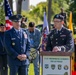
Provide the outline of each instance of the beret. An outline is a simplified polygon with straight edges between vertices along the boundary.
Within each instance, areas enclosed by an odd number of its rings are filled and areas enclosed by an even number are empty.
[[[64,17],[62,15],[58,14],[56,14],[53,19],[57,18],[56,19],[64,20]]]

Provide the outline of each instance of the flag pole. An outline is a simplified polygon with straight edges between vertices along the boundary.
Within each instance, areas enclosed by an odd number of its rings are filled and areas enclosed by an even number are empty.
[[[41,51],[46,51],[46,47],[47,39],[47,35],[49,34],[49,30],[47,18],[46,13],[46,8],[44,8],[44,18],[42,30],[42,38],[41,42],[42,40],[41,46],[39,50],[39,55]],[[41,68],[42,66],[42,56],[39,56],[39,64],[40,62],[40,58],[41,60]],[[39,67],[40,68],[40,64]],[[40,69],[40,70],[41,70],[42,69]]]
[[[10,18],[13,14],[9,4],[9,1],[8,0],[4,0],[4,6],[5,16],[5,20],[6,30],[8,30],[12,28],[13,27],[12,22],[11,20],[10,22],[9,16]]]
[[[39,50],[39,74],[42,69],[42,57],[40,55],[41,50],[40,49],[42,49],[42,47],[41,48],[42,44],[40,45],[38,49]],[[44,7],[44,11],[46,15],[46,7]],[[40,63],[41,60],[41,63]],[[43,29],[43,27],[42,28]],[[44,16],[43,16],[44,17]],[[41,40],[42,41],[42,40]],[[41,64],[41,65],[40,64]],[[40,74],[39,75],[40,75]]]
[[[72,17],[72,11],[70,11],[69,21],[69,25],[68,28],[72,31],[72,35],[74,35],[73,28]],[[75,65],[74,61],[75,53],[73,51],[72,55],[73,59],[72,60],[72,71],[74,71],[74,63]]]

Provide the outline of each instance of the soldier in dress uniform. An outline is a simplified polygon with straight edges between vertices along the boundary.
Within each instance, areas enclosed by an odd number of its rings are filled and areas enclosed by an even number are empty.
[[[51,51],[56,52],[61,51],[65,52],[69,52],[73,51],[74,45],[73,37],[72,36],[72,32],[66,28],[61,24],[63,24],[63,20],[64,20],[63,16],[62,16],[58,14],[57,13],[54,17],[54,27],[56,27],[52,30],[50,32],[48,36],[47,46],[46,47],[46,51]]]
[[[4,45],[4,34],[6,29],[5,25],[1,23],[0,26],[0,75],[8,75],[8,71],[7,62],[7,55]]]
[[[26,67],[29,62],[28,61],[27,63],[30,50],[30,47],[29,40],[26,33],[21,29],[23,28],[20,28],[21,22],[21,20],[22,16],[20,15],[12,15],[14,16],[10,17],[10,20],[12,20],[13,26],[13,28],[5,32],[5,45],[8,56],[8,60],[10,72],[10,75],[17,75],[18,72],[18,75],[27,75],[27,67]]]

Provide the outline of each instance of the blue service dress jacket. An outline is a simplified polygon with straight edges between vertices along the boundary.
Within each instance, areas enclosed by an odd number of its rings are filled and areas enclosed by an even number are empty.
[[[51,30],[51,31],[48,36],[47,46],[46,47],[46,51],[52,51],[52,49],[56,46],[57,46],[62,50],[60,51],[72,52],[74,49],[74,41],[72,35],[72,31],[71,31],[64,27],[62,27],[60,31],[59,30],[59,34],[58,31],[55,29]]]
[[[27,61],[28,58],[24,61],[21,61],[16,57],[20,54],[26,54],[27,56],[28,57],[29,56],[30,48],[29,40],[25,32],[21,29],[20,30],[20,35],[18,35],[14,28],[11,29],[5,32],[5,45],[8,56],[8,61],[9,65],[15,65],[13,64],[18,65],[27,65],[28,64]]]

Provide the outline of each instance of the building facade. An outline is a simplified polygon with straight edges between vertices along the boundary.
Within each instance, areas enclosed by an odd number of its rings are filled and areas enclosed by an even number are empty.
[[[23,0],[22,5],[22,10],[25,11],[29,11],[29,5],[30,7],[29,2],[29,0]]]
[[[29,0],[23,0],[22,3],[22,11],[29,11],[30,8],[28,7],[30,7]],[[15,10],[17,9],[18,0],[14,0],[14,5],[16,5],[16,9]]]

